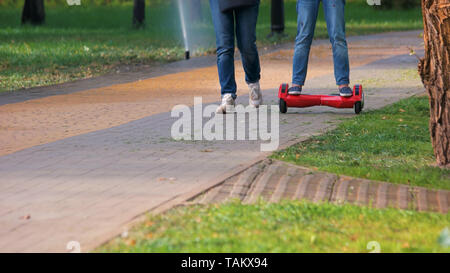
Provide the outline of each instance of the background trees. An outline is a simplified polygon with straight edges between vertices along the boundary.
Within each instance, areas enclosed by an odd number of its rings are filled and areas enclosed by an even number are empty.
[[[44,23],[45,21],[45,15],[44,0],[25,0],[22,15],[22,24],[29,23],[33,24],[34,25],[39,25]]]
[[[145,0],[134,0],[133,12],[133,16],[132,23],[135,28],[145,27]]]

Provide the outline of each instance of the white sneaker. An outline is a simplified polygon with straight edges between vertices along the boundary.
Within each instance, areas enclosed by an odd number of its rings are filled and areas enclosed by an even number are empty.
[[[250,90],[249,91],[249,105],[253,106],[253,107],[257,108],[261,105],[263,101],[262,96],[260,89],[260,85],[259,82],[255,82],[257,83],[252,83],[248,84]]]
[[[228,113],[236,111],[235,110],[235,101],[231,94],[224,94],[222,98],[222,102],[220,106],[217,108],[216,113],[221,114],[226,114],[228,111]]]

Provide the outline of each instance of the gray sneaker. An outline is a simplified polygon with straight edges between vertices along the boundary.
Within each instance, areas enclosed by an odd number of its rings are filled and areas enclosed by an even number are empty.
[[[351,88],[349,87],[343,87],[339,89],[340,96],[345,97],[351,97],[353,94],[353,92]]]
[[[257,83],[252,83],[248,84],[250,90],[249,91],[249,105],[254,106],[252,107],[258,108],[262,103],[262,95],[260,90],[260,86],[259,82],[255,82]]]
[[[216,109],[216,113],[219,114],[226,114],[228,111],[228,113],[236,111],[235,110],[235,100],[232,96],[231,94],[225,94],[224,96],[223,94],[221,105]]]

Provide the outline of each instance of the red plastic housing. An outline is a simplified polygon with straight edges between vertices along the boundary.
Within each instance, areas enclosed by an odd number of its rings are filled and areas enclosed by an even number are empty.
[[[362,85],[355,85],[353,89],[353,96],[349,97],[342,97],[338,95],[309,95],[305,94],[297,95],[289,95],[288,92],[289,84],[282,84],[279,89],[278,97],[285,102],[287,107],[299,107],[297,108],[316,106],[327,106],[337,108],[353,108],[357,102],[360,102],[363,107],[364,99]]]

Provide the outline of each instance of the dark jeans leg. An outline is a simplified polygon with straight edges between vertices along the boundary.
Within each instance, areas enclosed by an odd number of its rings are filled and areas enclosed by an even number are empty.
[[[345,0],[323,0],[324,13],[327,25],[328,32],[333,51],[334,71],[337,86],[338,85],[349,84],[349,65],[348,48],[346,40],[345,31],[345,19],[344,15],[345,7]]]
[[[236,84],[235,79],[234,56],[234,12],[230,12],[222,13],[219,8],[219,0],[210,0],[210,5],[216,37],[217,57],[217,64],[220,84],[221,86],[221,93],[222,95],[230,93],[236,98]]]
[[[242,8],[235,11],[236,21],[236,30],[237,44],[242,56],[242,61],[245,73],[245,79],[247,83],[254,83],[260,81],[260,62],[257,48],[256,43],[256,27],[259,9],[259,5]]]
[[[293,84],[304,85],[306,77],[310,51],[311,44],[313,39],[316,23],[320,1],[321,0],[297,0],[297,22],[298,26],[293,60],[293,69],[292,82]]]

